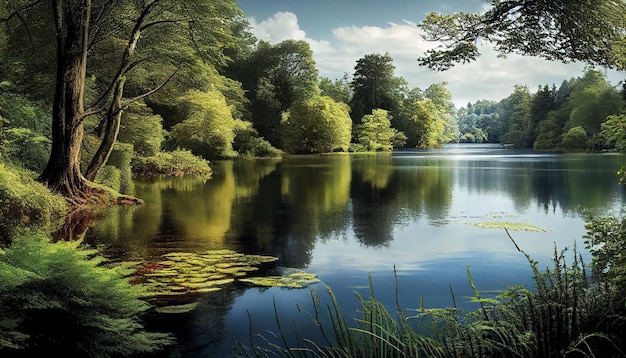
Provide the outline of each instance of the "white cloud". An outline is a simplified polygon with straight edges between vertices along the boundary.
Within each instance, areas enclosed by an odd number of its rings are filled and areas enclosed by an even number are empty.
[[[300,40],[304,40],[306,36],[305,32],[299,28],[298,21],[296,15],[290,12],[278,12],[271,17],[258,23],[255,18],[248,19],[255,35],[259,39],[267,41],[271,43],[278,43],[288,39]]]
[[[306,40],[311,46],[320,75],[333,79],[341,77],[345,72],[352,74],[357,60],[367,54],[376,53],[388,53],[393,57],[397,75],[405,78],[411,87],[419,87],[423,89],[434,83],[447,82],[455,103],[459,107],[481,99],[500,100],[511,94],[516,84],[527,85],[533,93],[539,85],[555,83],[558,87],[563,80],[583,75],[584,64],[565,64],[547,61],[537,58],[515,55],[510,55],[507,59],[498,58],[497,53],[487,45],[481,47],[482,56],[477,61],[467,64],[459,64],[446,72],[435,72],[423,67],[418,66],[417,59],[428,49],[432,48],[435,44],[422,40],[415,23],[408,21],[400,24],[388,23],[385,27],[373,26],[354,26],[332,29],[333,41],[319,41],[307,37],[305,32],[299,26],[297,16],[289,12],[279,12],[268,19],[258,22],[253,18],[249,19],[254,34],[259,38],[275,44],[287,39]],[[614,71],[609,71],[608,75],[613,84],[625,78]]]

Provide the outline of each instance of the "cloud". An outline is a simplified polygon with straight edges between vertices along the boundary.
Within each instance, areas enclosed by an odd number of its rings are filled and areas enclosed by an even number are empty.
[[[288,39],[300,40],[304,40],[306,36],[305,32],[299,28],[298,21],[296,15],[290,12],[278,12],[271,17],[258,23],[255,18],[248,18],[253,32],[257,38],[273,43],[278,43]]]
[[[477,61],[467,64],[459,64],[447,71],[437,72],[419,66],[417,60],[427,49],[434,48],[434,44],[423,40],[415,23],[406,20],[402,23],[389,23],[384,26],[355,26],[333,28],[331,41],[320,41],[306,37],[306,32],[299,27],[297,16],[290,12],[278,12],[268,19],[258,22],[253,18],[249,19],[253,33],[259,38],[275,44],[287,39],[304,40],[309,43],[313,51],[315,61],[321,76],[333,79],[342,77],[344,73],[352,74],[357,60],[367,54],[378,53],[388,53],[393,57],[397,76],[405,78],[411,87],[425,88],[434,83],[447,82],[457,108],[482,99],[499,101],[512,93],[515,85],[527,85],[532,93],[539,85],[559,85],[565,80],[582,75],[585,66],[579,63],[569,64],[547,61],[539,58],[516,55],[511,55],[503,59],[488,45],[479,47],[482,55]],[[614,71],[608,71],[608,76],[614,85],[625,77]]]

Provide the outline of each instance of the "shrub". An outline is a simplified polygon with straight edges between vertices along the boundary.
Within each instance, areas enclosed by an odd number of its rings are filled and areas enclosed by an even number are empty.
[[[233,144],[233,149],[238,152],[240,157],[248,157],[252,158],[265,157],[279,157],[283,154],[280,150],[272,146],[268,141],[263,138],[258,136],[258,132],[254,129],[250,127],[235,129],[235,136]]]
[[[189,150],[175,150],[171,152],[161,152],[154,156],[150,157],[137,157],[133,158],[131,165],[134,174],[143,176],[164,175],[179,175],[195,173],[205,175],[210,175],[212,171],[207,161],[194,155]]]
[[[8,239],[16,227],[23,226],[37,227],[51,231],[61,224],[67,211],[67,204],[63,197],[52,193],[43,185],[35,181],[35,173],[27,170],[9,166],[0,162],[0,238]]]
[[[15,163],[19,163],[28,169],[35,171],[40,172],[44,169],[50,154],[50,149],[51,141],[47,138],[38,134],[27,128],[10,128],[5,131],[2,151],[7,160]]]
[[[81,247],[79,241],[71,242],[63,241],[52,243],[47,235],[31,231],[20,231],[6,250],[0,252],[0,356],[49,356],[58,355],[76,357],[94,357],[129,356],[134,353],[156,351],[173,341],[167,334],[144,331],[139,316],[148,309],[149,305],[139,298],[139,291],[121,276],[121,272],[101,266],[104,258],[97,256],[95,251]]]

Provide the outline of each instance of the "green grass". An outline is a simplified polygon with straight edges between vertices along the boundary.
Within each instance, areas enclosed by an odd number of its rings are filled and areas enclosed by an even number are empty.
[[[511,287],[496,297],[484,297],[476,286],[468,268],[468,280],[475,293],[471,300],[480,306],[476,311],[463,311],[457,308],[452,288],[453,308],[426,308],[421,303],[412,316],[405,316],[406,310],[398,305],[396,281],[396,307],[392,313],[376,298],[371,280],[369,298],[357,294],[361,315],[357,318],[346,320],[330,287],[325,286],[330,303],[322,304],[319,296],[312,291],[314,311],[308,315],[320,331],[325,342],[315,342],[299,334],[296,345],[289,345],[277,313],[275,317],[280,331],[261,334],[250,334],[250,342],[239,344],[238,354],[248,357],[483,357],[624,357],[623,338],[625,317],[624,300],[617,287],[624,282],[601,279],[608,276],[592,276],[575,246],[569,263],[566,249],[559,252],[555,246],[552,267],[541,271],[534,260],[519,248],[507,230],[504,230],[517,250],[527,258],[533,273],[535,287],[529,288],[519,286]],[[429,334],[419,334],[415,328],[417,322],[429,324]]]

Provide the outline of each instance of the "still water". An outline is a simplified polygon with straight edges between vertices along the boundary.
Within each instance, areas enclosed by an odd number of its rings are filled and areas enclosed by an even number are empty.
[[[399,304],[405,308],[418,308],[422,299],[426,307],[452,306],[452,289],[458,306],[473,309],[467,297],[472,295],[467,272],[468,268],[478,289],[486,295],[495,294],[508,286],[531,283],[528,261],[516,249],[504,230],[481,228],[474,224],[489,222],[508,222],[532,224],[546,231],[511,231],[517,245],[543,266],[548,266],[555,250],[578,248],[588,261],[590,255],[584,250],[585,212],[600,215],[620,215],[626,198],[625,190],[618,182],[616,172],[626,161],[624,156],[613,154],[542,154],[504,149],[490,145],[451,145],[437,150],[396,152],[388,154],[297,156],[274,160],[213,162],[213,179],[205,181],[190,177],[135,181],[133,192],[147,203],[142,207],[114,208],[88,232],[86,241],[103,246],[112,256],[147,259],[172,251],[201,251],[226,248],[244,253],[278,256],[280,266],[301,269],[315,274],[333,290],[346,315],[353,315],[359,306],[354,292],[368,296],[368,274],[372,279],[376,298],[394,308],[397,276]],[[298,325],[303,336],[312,328],[307,316],[296,308],[312,312],[311,289],[325,301],[323,285],[317,284],[302,289],[231,287],[206,298],[193,312],[173,322],[179,335],[179,343],[168,355],[174,357],[230,356],[234,340],[247,342],[250,331],[276,330],[275,306],[284,328]]]

